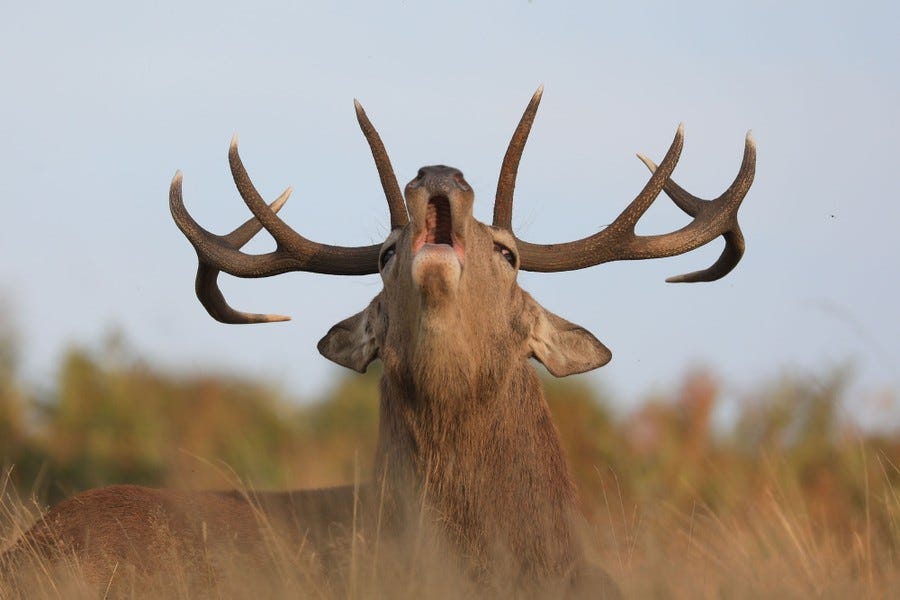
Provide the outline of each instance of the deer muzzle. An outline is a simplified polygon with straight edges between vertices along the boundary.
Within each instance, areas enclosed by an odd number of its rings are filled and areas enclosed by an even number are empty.
[[[465,245],[466,233],[472,218],[472,210],[474,195],[471,188],[458,169],[441,165],[420,168],[417,177],[406,186],[406,201],[413,227],[412,254],[416,256],[425,249],[429,255],[439,256],[451,251],[461,265],[465,259]]]
[[[468,229],[473,221],[472,210],[474,195],[471,188],[458,169],[441,165],[420,168],[416,178],[407,185],[405,195],[413,233],[411,250],[413,255],[412,270],[413,280],[424,294],[443,296],[457,288],[465,259],[466,238]]]

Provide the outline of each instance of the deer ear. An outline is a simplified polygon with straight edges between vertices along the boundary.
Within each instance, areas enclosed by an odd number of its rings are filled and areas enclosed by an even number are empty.
[[[610,350],[588,331],[546,310],[535,302],[537,321],[533,327],[529,343],[533,356],[545,366],[553,376],[560,377],[585,372],[602,366],[609,362],[612,356]]]
[[[317,349],[323,356],[340,365],[354,370],[361,373],[365,372],[369,364],[378,356],[379,346],[375,332],[374,323],[378,313],[377,298],[365,310],[350,317],[333,326],[317,345]]]

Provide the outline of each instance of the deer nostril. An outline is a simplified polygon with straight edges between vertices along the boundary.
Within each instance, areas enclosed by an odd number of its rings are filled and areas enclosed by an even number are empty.
[[[411,181],[409,182],[408,186],[413,189],[418,188],[421,186],[426,175],[426,172],[424,168],[420,168],[417,173],[416,177]]]

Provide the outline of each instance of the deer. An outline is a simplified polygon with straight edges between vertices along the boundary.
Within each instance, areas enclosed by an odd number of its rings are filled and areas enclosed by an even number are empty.
[[[586,518],[532,358],[557,377],[587,372],[609,363],[612,352],[589,331],[545,309],[516,283],[519,271],[554,272],[578,270],[613,261],[660,258],[684,254],[723,236],[726,246],[709,268],[666,279],[670,282],[710,282],[724,277],[739,263],[746,247],[736,214],[754,179],[757,146],[748,132],[741,164],[732,184],[718,197],[709,201],[690,194],[671,179],[684,144],[681,124],[660,164],[638,154],[651,173],[644,187],[610,225],[578,241],[542,245],[520,239],[512,229],[513,200],[519,163],[543,93],[543,85],[533,95],[517,125],[502,162],[490,225],[473,217],[474,192],[460,170],[443,165],[423,166],[401,192],[384,144],[359,102],[355,101],[356,116],[371,151],[389,208],[390,232],[382,243],[357,247],[330,246],[304,237],[277,216],[292,188],[268,205],[250,179],[233,137],[228,158],[236,188],[253,216],[227,235],[212,234],[195,221],[184,206],[181,171],[172,180],[169,197],[171,215],[198,255],[195,294],[210,316],[225,324],[253,324],[289,320],[288,316],[244,312],[230,307],[217,283],[220,272],[245,279],[297,271],[334,275],[380,275],[384,287],[362,311],[334,325],[318,344],[318,351],[333,362],[361,373],[374,361],[381,360],[379,431],[372,480],[334,488],[263,493],[180,491],[118,485],[83,492],[51,509],[12,549],[52,548],[75,555],[100,582],[109,575],[111,565],[129,562],[141,569],[159,568],[152,558],[160,543],[152,525],[162,524],[184,552],[207,548],[217,540],[228,540],[253,557],[265,543],[259,512],[292,541],[314,547],[326,573],[344,563],[335,530],[371,540],[403,540],[406,532],[426,530],[476,590],[475,594],[523,597],[617,597],[617,588],[603,568],[587,558],[581,534]],[[634,227],[662,191],[692,220],[679,229],[659,235],[637,235]],[[240,249],[263,229],[275,239],[274,251],[249,255]],[[411,554],[407,543],[401,542],[391,552]]]

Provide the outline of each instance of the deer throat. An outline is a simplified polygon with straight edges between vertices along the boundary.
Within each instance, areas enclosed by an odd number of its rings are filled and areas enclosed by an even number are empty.
[[[423,388],[390,376],[382,385],[382,434],[375,466],[388,465],[375,479],[389,475],[388,485],[398,498],[408,499],[409,520],[420,523],[425,508],[450,542],[457,545],[461,554],[478,563],[485,561],[522,561],[516,568],[527,568],[536,548],[542,548],[547,560],[540,566],[551,569],[571,564],[573,549],[569,518],[578,512],[577,496],[556,431],[540,391],[537,376],[525,372],[509,389],[491,394],[461,381],[461,374],[439,369],[430,375]],[[496,407],[509,407],[511,418],[497,420]],[[416,364],[417,370],[434,365]]]

